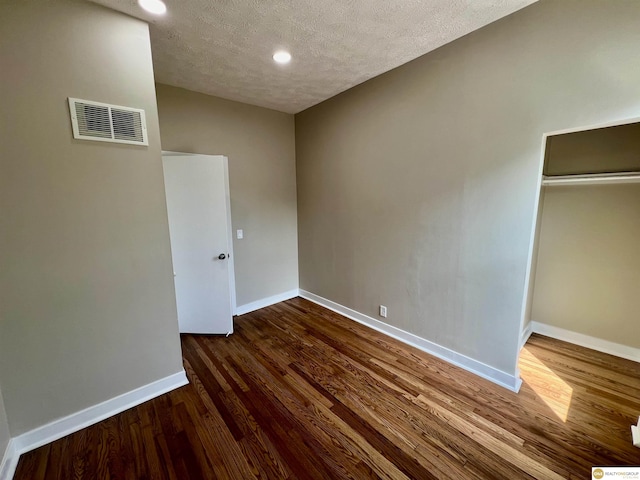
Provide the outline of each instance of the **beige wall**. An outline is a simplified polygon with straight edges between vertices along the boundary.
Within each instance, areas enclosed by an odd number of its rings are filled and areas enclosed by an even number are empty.
[[[4,3],[0,8],[0,97],[0,202],[2,206],[0,246],[2,265],[0,272],[0,379],[11,432],[16,435],[182,370],[177,324],[161,160],[161,151],[148,29],[145,23],[85,2],[24,2]],[[67,100],[68,96],[146,109],[150,147],[140,147],[73,140]]]
[[[379,303],[390,307],[386,322],[508,373],[516,373],[524,287],[541,155],[541,139],[544,132],[637,116],[640,105],[640,64],[628,60],[638,55],[640,2],[587,0],[542,1],[295,116],[299,211],[300,287],[376,318]]]
[[[638,289],[640,285],[640,250],[637,245],[640,234],[640,184],[624,184],[620,185],[608,185],[545,187],[544,203],[540,236],[538,261],[533,300],[532,320],[583,334],[640,349],[640,338],[638,334]]]
[[[207,154],[221,154],[229,157],[229,170],[232,222],[234,233],[235,269],[237,304],[243,305],[298,288],[298,270],[294,120],[292,115],[222,99],[164,85],[157,85],[157,94],[163,150]],[[244,229],[244,239],[238,240],[235,235],[235,229]]]
[[[0,389],[0,465],[5,455],[6,449],[11,437],[5,410],[4,403],[2,395],[2,391]]]
[[[546,150],[545,175],[559,175],[635,171],[640,171],[640,123],[632,123],[626,125],[590,130],[567,134],[549,136]]]

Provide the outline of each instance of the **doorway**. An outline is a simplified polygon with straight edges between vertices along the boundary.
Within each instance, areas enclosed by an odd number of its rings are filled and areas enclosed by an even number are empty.
[[[640,124],[637,118],[619,122],[544,134],[540,178],[539,202],[529,261],[528,287],[525,292],[522,346],[532,331],[540,334],[640,362],[640,343],[637,339],[635,321],[637,317],[635,299],[640,281],[640,254],[636,246],[640,230]]]

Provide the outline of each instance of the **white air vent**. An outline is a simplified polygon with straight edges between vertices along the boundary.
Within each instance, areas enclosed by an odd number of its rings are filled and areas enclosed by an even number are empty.
[[[74,138],[78,139],[120,143],[140,145],[148,145],[146,123],[144,110],[95,102],[73,98],[69,98],[69,104]]]

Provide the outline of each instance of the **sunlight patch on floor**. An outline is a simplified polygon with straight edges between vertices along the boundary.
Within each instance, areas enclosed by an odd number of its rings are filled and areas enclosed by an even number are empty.
[[[521,350],[520,359],[520,373],[522,378],[559,418],[563,423],[567,421],[568,413],[570,408],[573,391],[572,387],[565,382],[525,347]]]

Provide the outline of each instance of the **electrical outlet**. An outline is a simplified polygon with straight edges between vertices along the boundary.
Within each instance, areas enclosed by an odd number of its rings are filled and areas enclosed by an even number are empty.
[[[383,305],[380,305],[379,308],[379,315],[384,318],[388,317],[387,316],[387,307]]]

